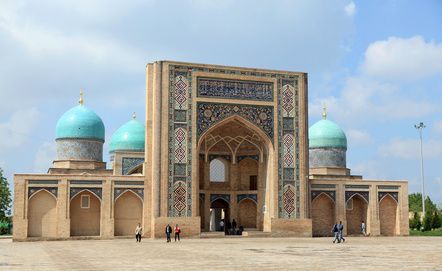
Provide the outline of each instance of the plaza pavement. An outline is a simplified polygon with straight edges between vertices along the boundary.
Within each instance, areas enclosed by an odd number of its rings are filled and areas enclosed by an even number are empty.
[[[142,243],[135,243],[135,239],[93,240],[50,241],[44,242],[13,242],[9,239],[0,239],[0,270],[178,270],[274,270],[391,270],[442,270],[442,237],[349,237],[345,243],[332,244],[331,238],[230,238],[208,239],[185,239],[180,242],[167,244],[164,240],[143,239]]]

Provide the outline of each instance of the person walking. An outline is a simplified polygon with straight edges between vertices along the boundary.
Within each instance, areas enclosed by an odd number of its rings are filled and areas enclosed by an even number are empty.
[[[361,225],[361,232],[365,237],[366,235],[366,225],[364,221],[365,220],[362,220]]]
[[[335,243],[337,241],[339,243],[340,243],[339,234],[338,227],[338,223],[336,222],[333,227],[332,229],[332,233],[334,237],[333,243]]]
[[[142,228],[140,223],[139,222],[135,230],[136,238],[136,242],[141,242]]]
[[[166,237],[167,244],[169,242],[171,242],[171,238],[172,228],[168,223],[165,229]]]
[[[339,240],[343,242],[345,242],[345,237],[344,239],[343,234],[344,224],[343,226],[342,221],[340,221],[338,225]]]
[[[179,224],[176,224],[175,229],[175,243],[177,240],[177,238],[179,242],[180,240],[180,236],[181,230],[178,225]]]
[[[223,233],[224,229],[224,221],[222,218],[219,224],[220,228],[220,232],[221,230]]]

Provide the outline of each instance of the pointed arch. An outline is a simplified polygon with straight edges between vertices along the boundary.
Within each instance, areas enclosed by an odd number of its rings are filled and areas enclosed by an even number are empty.
[[[127,192],[133,193],[141,202],[142,204],[143,202],[143,198],[139,195],[130,189],[127,189],[125,190],[119,195],[114,199],[115,202],[124,194]]]
[[[56,237],[57,218],[56,215],[57,211],[56,202],[57,200],[54,195],[45,189],[41,189],[33,194],[29,199],[28,204],[28,210],[27,214],[28,222],[28,231],[27,235],[30,237],[48,237],[46,238]]]
[[[98,199],[101,204],[101,198],[97,195],[96,194],[96,193],[89,189],[85,188],[81,190],[76,193],[72,196],[71,195],[70,201],[71,203],[73,199],[79,195],[86,191],[90,193],[96,198]]]
[[[349,201],[356,196],[357,196],[361,199],[368,205],[369,203],[365,197],[359,193],[354,193],[352,196],[347,199],[346,204],[349,202],[347,201]]]
[[[321,195],[325,195],[327,197],[334,203],[335,203],[335,199],[330,196],[330,195],[325,192],[321,192],[312,200],[312,204],[314,203],[316,199],[318,199]]]
[[[322,192],[314,198],[311,205],[312,230],[313,236],[318,237],[327,236],[331,236],[331,230],[335,222],[335,202],[331,196],[324,192]]]
[[[43,189],[40,189],[29,196],[28,201],[32,199],[31,198],[38,194],[39,193],[43,191],[47,192],[48,193],[57,201],[57,197],[46,188],[41,188]]]
[[[94,193],[88,189],[82,189],[71,198],[69,206],[70,222],[70,232],[71,236],[100,236],[101,226],[101,199]],[[88,207],[83,207],[82,196],[87,196],[88,203]]]
[[[239,225],[237,226],[242,226],[245,228],[257,228],[257,203],[253,200],[249,198],[245,198],[238,202],[238,221]]]
[[[134,230],[138,223],[142,224],[143,216],[143,202],[139,195],[129,189],[127,189],[122,193],[115,199],[114,212],[114,236],[126,236],[133,235]]]
[[[383,202],[381,201],[387,198],[388,197],[389,197],[397,203],[398,203],[397,199],[393,197],[390,193],[388,193],[384,194],[379,200],[379,203]]]
[[[264,145],[266,148],[266,152],[270,151],[270,149],[274,150],[273,141],[264,131],[255,124],[248,120],[236,114],[235,114],[217,122],[217,123],[213,124],[213,126],[208,129],[201,134],[198,140],[197,146],[199,150],[205,137],[212,132],[223,125],[235,120],[239,122],[249,129],[256,133],[259,137],[263,139],[265,143]]]

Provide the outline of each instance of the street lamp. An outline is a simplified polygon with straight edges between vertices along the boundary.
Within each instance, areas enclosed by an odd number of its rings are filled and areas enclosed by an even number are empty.
[[[422,132],[425,127],[426,127],[423,122],[421,122],[418,124],[413,126],[419,131],[420,139],[420,146],[421,164],[421,169],[422,187],[422,209],[423,213],[422,217],[425,216],[425,195],[424,176],[424,167],[423,156],[422,137]]]

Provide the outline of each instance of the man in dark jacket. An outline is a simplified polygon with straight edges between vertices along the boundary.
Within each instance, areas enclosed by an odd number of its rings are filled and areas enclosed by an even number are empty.
[[[332,231],[334,238],[333,243],[335,243],[337,241],[339,244],[340,242],[339,236],[338,223],[336,222],[333,227],[332,230]]]
[[[171,242],[171,236],[172,228],[168,223],[165,229],[166,236],[167,242]]]
[[[338,225],[339,240],[345,242],[345,237],[344,239],[343,234],[344,224],[343,226],[342,221],[340,221]]]

